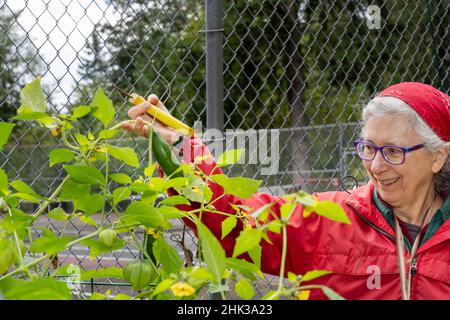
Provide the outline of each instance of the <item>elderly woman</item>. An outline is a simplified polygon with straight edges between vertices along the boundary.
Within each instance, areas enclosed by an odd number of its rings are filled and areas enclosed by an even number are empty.
[[[395,84],[381,92],[366,105],[363,111],[363,127],[360,139],[354,143],[370,179],[369,183],[350,192],[328,192],[316,194],[319,200],[331,200],[342,205],[352,224],[338,223],[314,214],[303,219],[301,205],[296,209],[287,233],[288,239],[286,269],[299,275],[314,269],[331,270],[330,274],[313,280],[310,284],[323,284],[335,290],[347,299],[450,299],[450,162],[449,158],[450,140],[450,98],[442,92],[426,84],[410,82]],[[216,202],[219,211],[234,212],[229,203],[244,204],[254,209],[269,203],[274,203],[273,210],[277,213],[284,202],[283,198],[257,192],[252,198],[243,200],[227,195]],[[280,234],[273,233],[269,235],[272,245],[262,239],[262,254],[261,265],[264,273],[279,274],[282,240]],[[150,103],[146,102],[129,110],[129,116],[137,120],[134,125],[124,125],[124,129],[145,135],[146,131],[142,119]],[[220,240],[221,233],[220,223],[225,217],[213,214],[204,214],[203,221]],[[232,254],[233,244],[243,225],[239,225],[221,242],[228,255]],[[205,152],[205,147],[197,137],[184,140],[183,149],[193,152]],[[155,124],[155,128],[170,144],[178,140],[178,135],[171,130],[159,124]],[[201,168],[206,174],[221,173],[218,168],[214,169],[215,163],[202,163]],[[223,188],[210,183],[214,199],[222,194]],[[320,290],[311,292],[311,299],[326,298]],[[156,96],[152,95],[149,102],[165,109]]]

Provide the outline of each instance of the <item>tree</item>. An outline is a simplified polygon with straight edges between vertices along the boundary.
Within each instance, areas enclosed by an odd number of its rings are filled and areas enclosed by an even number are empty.
[[[224,93],[225,127],[243,129],[284,128],[360,121],[360,104],[385,86],[402,81],[421,81],[432,83],[435,77],[431,47],[431,37],[424,4],[415,2],[402,3],[394,0],[379,1],[281,0],[237,0],[224,2]],[[125,88],[145,94],[152,92],[159,93],[176,116],[191,124],[198,119],[205,120],[205,38],[203,33],[205,22],[204,4],[196,1],[135,1],[111,0],[122,14],[122,19],[115,25],[103,25],[101,31],[111,57],[107,78]],[[291,149],[291,160],[289,165],[294,172],[306,172],[305,176],[300,174],[292,179],[303,185],[313,163],[321,160],[314,157],[322,152],[324,142],[331,137],[314,130],[305,131],[297,130],[289,137],[283,147]],[[434,24],[438,29],[438,53],[444,67],[449,62],[445,58],[445,38],[448,33],[444,19],[434,12]],[[374,4],[381,9],[381,30],[370,30],[367,26],[367,7]],[[332,159],[335,166],[340,159]]]
[[[2,8],[5,6],[4,1],[0,1],[0,34],[1,32],[0,42],[0,119],[5,121],[16,114],[16,110],[20,105],[20,101],[19,92],[21,88],[32,76],[37,74],[41,67],[41,60],[37,58],[32,49],[29,39],[19,35],[15,22],[18,16],[13,13],[10,13]]]

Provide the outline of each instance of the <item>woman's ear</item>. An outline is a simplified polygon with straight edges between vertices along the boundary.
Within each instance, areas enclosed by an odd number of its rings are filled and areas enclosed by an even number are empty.
[[[441,170],[445,163],[449,155],[449,147],[444,147],[440,149],[435,153],[433,155],[433,160],[432,169],[433,173],[437,173]]]

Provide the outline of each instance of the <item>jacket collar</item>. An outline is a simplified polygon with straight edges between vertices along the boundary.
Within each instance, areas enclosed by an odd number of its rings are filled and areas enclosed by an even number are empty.
[[[346,200],[346,204],[353,208],[354,210],[358,210],[360,214],[364,216],[368,221],[392,236],[395,237],[395,231],[377,208],[373,200],[374,186],[372,182],[370,182],[365,185],[353,190]],[[421,246],[419,248],[417,253],[422,252],[446,240],[450,239],[450,196],[448,196],[441,209],[443,211],[444,223],[439,228],[434,235]]]
[[[395,231],[389,224],[383,216],[378,210],[373,200],[374,186],[372,182],[370,182],[365,185],[353,190],[351,194],[348,197],[346,203],[348,205],[365,217],[371,223],[384,231],[389,234],[393,237],[395,237]]]

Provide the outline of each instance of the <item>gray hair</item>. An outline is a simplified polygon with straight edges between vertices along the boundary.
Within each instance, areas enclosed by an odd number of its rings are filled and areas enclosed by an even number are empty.
[[[397,98],[386,96],[384,97],[376,97],[370,100],[363,109],[363,133],[365,125],[370,118],[389,115],[392,116],[398,116],[408,120],[411,126],[414,131],[422,141],[425,146],[431,153],[435,153],[442,148],[450,148],[450,142],[444,142],[426,123],[416,111],[405,102]],[[450,189],[450,153],[441,170],[434,175],[434,184],[436,192],[442,196],[448,196]]]

